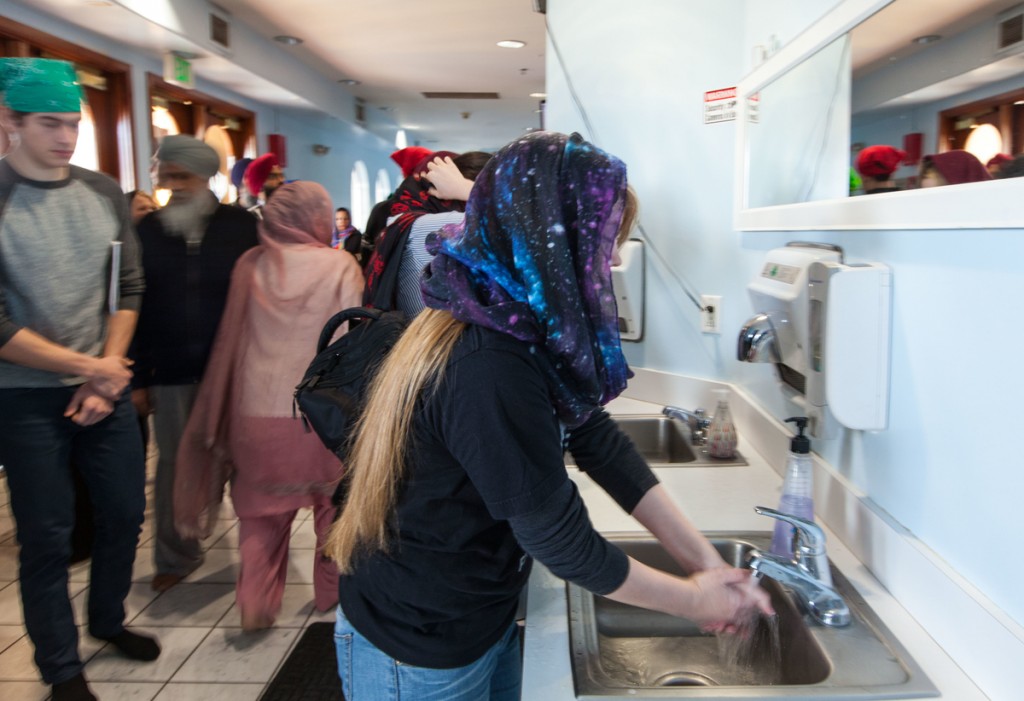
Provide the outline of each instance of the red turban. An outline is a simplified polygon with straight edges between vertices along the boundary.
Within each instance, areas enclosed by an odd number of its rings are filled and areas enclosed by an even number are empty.
[[[277,157],[273,152],[269,152],[253,160],[246,169],[244,175],[245,184],[252,196],[255,197],[261,192],[264,184],[271,171],[275,166],[279,166],[279,162]]]
[[[888,178],[898,167],[900,163],[906,156],[906,152],[887,145],[874,145],[862,149],[858,154],[855,165],[858,172],[863,176],[878,178]]]

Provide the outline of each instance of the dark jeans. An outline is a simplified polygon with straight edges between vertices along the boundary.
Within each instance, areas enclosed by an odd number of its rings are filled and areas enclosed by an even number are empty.
[[[20,550],[20,584],[26,629],[35,647],[35,660],[44,681],[51,684],[69,680],[83,669],[78,653],[78,634],[68,594],[68,574],[75,499],[72,469],[78,469],[86,485],[96,521],[88,604],[88,628],[93,637],[112,637],[124,629],[124,600],[130,588],[132,570],[145,507],[145,465],[136,414],[127,394],[118,402],[113,414],[96,424],[83,428],[62,415],[76,388],[40,388],[32,389],[0,389],[0,464],[5,465]]]

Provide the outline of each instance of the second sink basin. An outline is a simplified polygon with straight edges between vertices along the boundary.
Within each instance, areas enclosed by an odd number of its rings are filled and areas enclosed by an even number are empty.
[[[738,453],[733,458],[727,459],[716,458],[709,455],[705,447],[691,445],[689,437],[689,427],[681,422],[663,415],[624,415],[613,417],[615,422],[632,441],[645,460],[653,467],[695,467],[748,465],[747,461]],[[566,461],[569,466],[576,464],[570,454],[566,454]]]

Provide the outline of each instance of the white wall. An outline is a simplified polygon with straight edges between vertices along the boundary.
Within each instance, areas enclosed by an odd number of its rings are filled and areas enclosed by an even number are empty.
[[[196,90],[255,112],[259,154],[267,151],[267,134],[284,133],[287,144],[288,166],[284,171],[289,179],[307,179],[319,182],[329,191],[336,206],[349,206],[351,168],[356,159],[363,159],[373,177],[380,167],[388,171],[394,183],[401,172],[388,156],[394,149],[392,144],[361,127],[337,116],[350,110],[349,102],[336,96],[341,91],[335,84],[330,104],[317,103],[324,111],[280,108],[252,100],[204,79],[197,68]],[[139,188],[150,189],[148,165],[151,154],[147,73],[162,74],[162,57],[158,54],[148,54],[17,2],[4,4],[3,16],[131,65],[130,77],[133,105],[133,124]],[[267,69],[273,75],[282,68],[269,69],[269,65],[279,63],[278,48],[266,39],[261,52],[258,37],[238,23],[233,35],[241,41],[235,48],[248,62],[247,67],[255,73]],[[300,94],[307,93],[311,99],[319,99],[324,91],[323,78],[296,61],[286,65],[291,70],[280,77],[288,80],[286,87]],[[314,143],[331,146],[330,154],[316,157],[311,151]],[[184,22],[193,3],[176,3],[175,8]]]
[[[746,19],[756,13],[758,34],[796,35],[795,27],[808,25],[821,13],[805,11],[807,3],[728,2],[711,4],[649,2],[627,5],[609,0],[551,0],[547,18],[575,88],[593,124],[597,143],[623,159],[641,198],[643,226],[674,269],[702,293],[722,295],[722,336],[701,335],[697,311],[656,260],[648,270],[646,339],[626,349],[632,365],[735,382],[752,394],[779,419],[795,410],[782,399],[769,366],[740,363],[734,359],[737,329],[753,312],[744,289],[763,261],[765,251],[793,239],[828,241],[843,245],[850,260],[877,260],[893,266],[894,306],[890,429],[876,434],[848,434],[839,440],[817,443],[815,449],[877,504],[967,578],[1011,618],[1024,624],[1024,599],[1019,594],[1019,567],[1004,545],[1020,531],[1019,501],[1024,485],[1017,444],[1024,379],[1015,357],[1024,340],[1024,330],[1014,310],[1024,284],[1024,230],[745,233],[732,230],[733,125],[701,125],[699,101],[704,90],[735,85],[749,62],[750,46],[744,46]],[[555,54],[548,50],[548,121],[551,129],[584,130]]]

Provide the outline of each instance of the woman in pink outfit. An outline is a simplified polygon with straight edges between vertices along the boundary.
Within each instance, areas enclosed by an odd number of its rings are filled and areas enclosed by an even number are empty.
[[[342,463],[292,416],[292,395],[315,351],[317,339],[324,324],[337,310],[360,305],[364,282],[358,265],[350,253],[330,248],[334,211],[327,191],[315,182],[296,182],[281,187],[265,207],[259,229],[260,245],[240,257],[233,272],[229,298],[207,369],[178,454],[174,499],[176,526],[183,534],[208,537],[225,482],[230,482],[232,502],[240,521],[240,569],[236,593],[243,628],[250,630],[271,627],[280,609],[285,584],[291,524],[299,508],[312,506],[317,542],[313,565],[315,606],[324,612],[337,604],[337,573],[334,563],[322,557],[321,549],[335,511],[329,499],[342,472]]]

